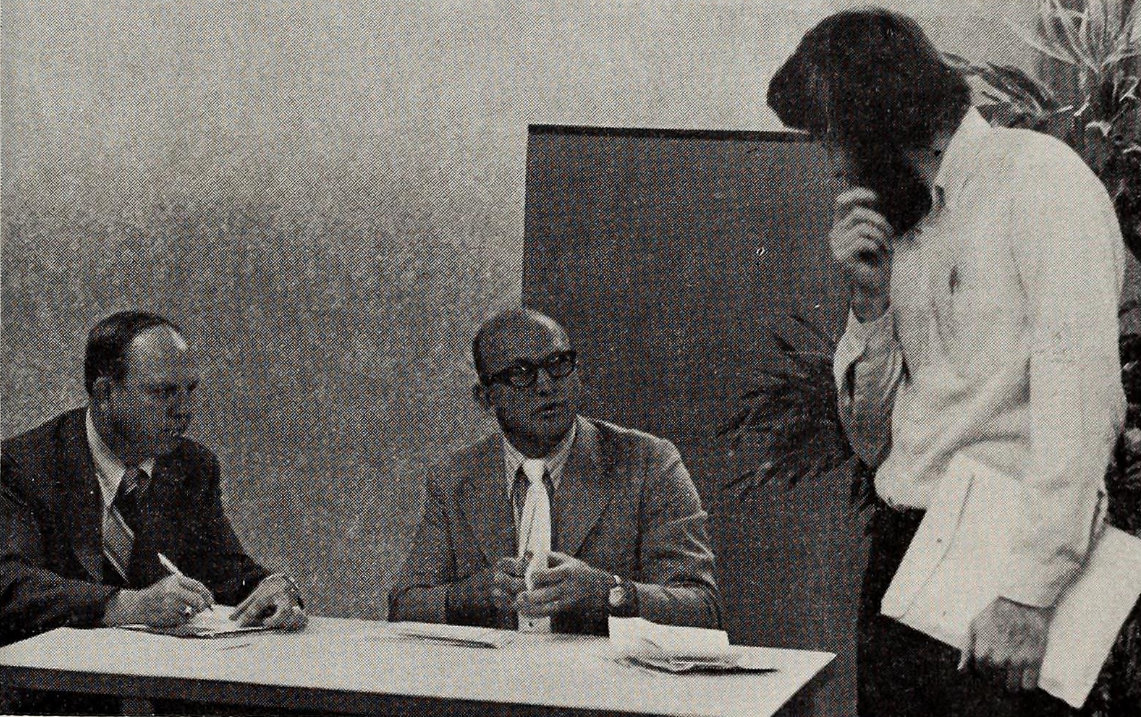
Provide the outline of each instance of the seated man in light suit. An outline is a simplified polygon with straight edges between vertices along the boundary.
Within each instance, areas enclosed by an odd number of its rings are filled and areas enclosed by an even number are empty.
[[[120,312],[99,322],[89,334],[85,363],[85,385],[90,398],[88,407],[69,411],[24,434],[3,441],[0,475],[0,511],[5,525],[0,541],[0,645],[62,626],[89,627],[141,623],[153,626],[178,626],[215,602],[239,605],[234,617],[242,625],[262,622],[273,627],[298,630],[307,623],[295,582],[284,574],[271,574],[247,556],[222,510],[218,460],[208,449],[183,436],[192,418],[193,394],[200,380],[198,368],[180,329],[163,317],[140,312]],[[31,705],[32,710],[116,712],[116,706],[76,695],[70,702],[58,694],[53,701]]]
[[[473,342],[473,358],[480,378],[473,390],[476,401],[498,420],[502,433],[486,437],[431,468],[426,481],[426,509],[405,565],[389,596],[389,619],[501,627],[528,626],[537,630],[605,634],[607,614],[642,617],[656,622],[719,628],[720,608],[706,526],[707,514],[677,450],[669,441],[577,415],[582,385],[566,331],[550,317],[528,309],[512,309],[496,315],[482,326]],[[548,548],[530,541],[536,533],[549,542],[549,561],[528,571],[523,553]]]

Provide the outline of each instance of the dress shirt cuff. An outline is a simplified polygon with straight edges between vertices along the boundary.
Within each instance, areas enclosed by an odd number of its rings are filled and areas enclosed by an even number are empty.
[[[1081,567],[1077,565],[1058,566],[1047,570],[1041,565],[1022,564],[1011,569],[1012,581],[1001,593],[1001,597],[1013,602],[1037,608],[1048,608],[1054,606],[1063,591],[1075,580]]]
[[[843,340],[850,343],[853,349],[858,348],[857,357],[869,349],[873,350],[888,346],[893,335],[894,325],[892,318],[892,313],[889,308],[883,315],[873,321],[861,322],[850,309]]]

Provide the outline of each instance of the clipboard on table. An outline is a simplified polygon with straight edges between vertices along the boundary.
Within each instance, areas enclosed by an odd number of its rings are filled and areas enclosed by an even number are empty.
[[[1023,487],[1018,480],[968,457],[953,458],[882,602],[880,612],[958,649],[964,649],[971,620],[1001,594],[1009,579],[1015,526],[1010,516],[1024,514]],[[1078,709],[1084,704],[1121,628],[1141,594],[1141,539],[1107,525],[1091,542],[1090,554],[1074,582],[1061,593],[1051,620],[1038,687]]]

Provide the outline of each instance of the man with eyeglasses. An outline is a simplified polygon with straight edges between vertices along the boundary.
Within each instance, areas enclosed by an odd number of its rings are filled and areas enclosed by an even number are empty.
[[[427,479],[425,511],[409,555],[389,597],[389,619],[562,632],[606,634],[607,616],[640,616],[659,623],[719,627],[720,607],[706,527],[707,515],[677,449],[667,440],[578,415],[582,389],[577,358],[565,330],[550,317],[529,309],[511,309],[492,317],[478,330],[471,349],[479,378],[473,389],[474,400],[498,421],[500,432],[468,446],[430,469]]]

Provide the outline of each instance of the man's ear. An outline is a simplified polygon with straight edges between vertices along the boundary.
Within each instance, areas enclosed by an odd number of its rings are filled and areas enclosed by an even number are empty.
[[[473,384],[472,391],[473,399],[484,411],[491,412],[494,406],[490,393],[490,387],[486,386],[480,382]]]
[[[91,398],[93,403],[101,403],[106,401],[110,395],[112,382],[110,378],[106,376],[102,376],[95,379],[92,387]]]

